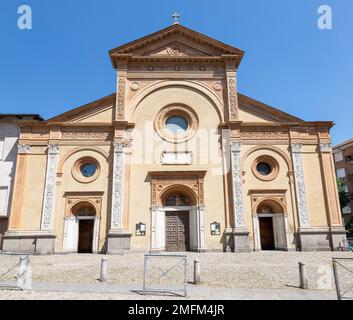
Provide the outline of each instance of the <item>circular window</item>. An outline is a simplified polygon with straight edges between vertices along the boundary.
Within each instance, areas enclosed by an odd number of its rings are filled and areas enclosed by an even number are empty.
[[[267,181],[271,181],[275,179],[278,176],[279,168],[278,164],[276,160],[270,156],[265,155],[267,156],[261,156],[256,159],[253,164],[252,167],[253,174],[260,180]]]
[[[196,132],[198,124],[198,119],[194,111],[189,107],[185,105],[177,104],[179,105],[170,105],[165,107],[158,113],[154,122],[155,129],[161,138],[165,140],[170,142],[177,143],[185,142],[192,138]]]
[[[256,168],[259,173],[264,176],[268,176],[272,172],[272,168],[271,167],[268,163],[264,162],[259,162],[261,163],[258,163]]]
[[[165,127],[173,134],[182,134],[186,131],[188,127],[188,123],[183,117],[177,116],[170,116],[166,121]]]
[[[78,160],[73,167],[72,172],[73,177],[78,181],[84,183],[88,183],[93,181],[99,176],[100,170],[99,162],[95,159],[90,157],[85,157]]]
[[[92,163],[86,163],[88,164],[84,164],[80,167],[80,171],[83,176],[87,178],[90,177],[91,177],[96,173],[97,169],[97,168],[96,164]]]

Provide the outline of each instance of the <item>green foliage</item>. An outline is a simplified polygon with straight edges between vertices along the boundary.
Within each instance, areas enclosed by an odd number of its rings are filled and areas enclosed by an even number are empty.
[[[345,207],[350,204],[351,200],[351,196],[349,192],[346,191],[346,184],[344,180],[345,179],[340,178],[338,179],[337,180],[338,190],[339,194],[339,198],[341,209]]]

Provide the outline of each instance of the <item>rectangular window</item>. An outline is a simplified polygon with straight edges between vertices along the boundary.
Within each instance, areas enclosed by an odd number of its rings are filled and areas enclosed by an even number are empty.
[[[334,154],[335,162],[343,161],[343,155],[342,151],[335,151]]]
[[[342,169],[337,169],[337,178],[344,178],[346,177],[346,173],[344,168],[340,168]]]
[[[0,137],[0,161],[3,160],[4,147],[4,143],[5,141],[4,137]]]
[[[6,187],[0,187],[0,216],[2,216],[7,215],[7,211],[8,197],[8,187],[4,186]]]
[[[342,214],[350,214],[351,212],[351,204],[347,205],[346,207],[342,208]]]

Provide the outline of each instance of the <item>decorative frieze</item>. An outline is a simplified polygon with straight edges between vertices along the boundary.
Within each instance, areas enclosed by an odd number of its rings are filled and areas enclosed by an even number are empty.
[[[288,130],[279,128],[268,128],[262,127],[260,128],[241,128],[241,138],[244,139],[288,139],[289,135]]]
[[[304,174],[302,158],[301,152],[302,144],[292,144],[291,146],[293,162],[293,168],[295,180],[296,193],[297,197],[297,203],[299,218],[300,227],[308,227],[310,226],[309,222],[308,211],[307,201],[305,187]]]
[[[102,128],[96,128],[92,129],[88,128],[82,128],[78,127],[80,128],[71,128],[63,130],[62,134],[62,138],[64,139],[81,140],[106,140],[111,139],[112,135],[112,133],[110,129]]]
[[[245,226],[244,212],[243,195],[243,185],[241,164],[240,149],[241,145],[238,141],[231,144],[231,159],[232,181],[232,191],[233,201],[234,227],[237,228],[244,228]]]
[[[113,175],[112,198],[112,202],[111,225],[111,230],[117,230],[121,228],[122,214],[123,185],[123,177],[124,155],[124,147],[123,143],[114,143],[114,150],[113,171]]]
[[[58,161],[59,151],[59,146],[55,144],[48,145],[47,166],[46,175],[43,204],[42,213],[41,230],[46,231],[52,231],[53,227],[53,219],[55,204],[56,179],[56,174]]]

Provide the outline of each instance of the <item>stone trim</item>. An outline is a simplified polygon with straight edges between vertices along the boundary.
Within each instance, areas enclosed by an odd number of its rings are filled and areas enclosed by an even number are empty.
[[[305,187],[304,174],[302,159],[301,152],[302,144],[291,144],[291,148],[293,161],[293,168],[295,181],[297,204],[299,219],[299,227],[310,227],[307,202]]]
[[[231,153],[232,187],[233,214],[234,222],[234,229],[241,228],[243,229],[246,228],[244,214],[243,192],[243,188],[242,173],[240,152],[241,142],[232,142],[231,145]]]
[[[43,204],[42,213],[41,230],[46,231],[52,231],[53,227],[53,220],[55,204],[56,180],[56,174],[58,162],[59,148],[58,144],[49,144],[48,147],[47,166],[46,175]]]
[[[121,229],[122,225],[122,218],[123,186],[123,177],[124,155],[124,147],[123,143],[114,143],[114,149],[113,172],[113,176],[112,197],[111,226],[111,230],[117,230]]]

